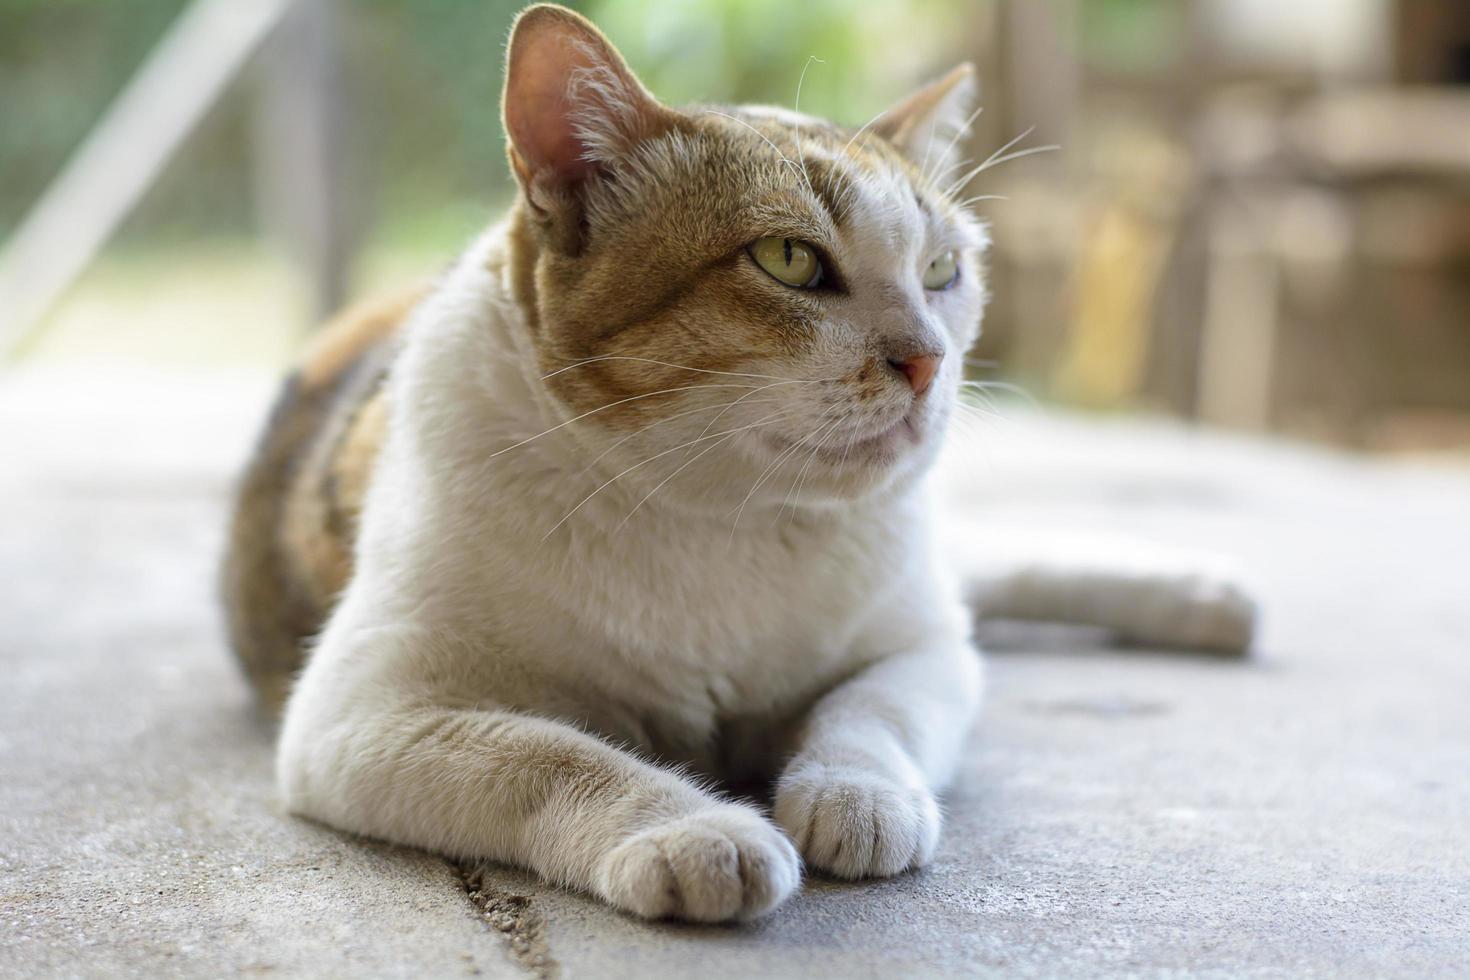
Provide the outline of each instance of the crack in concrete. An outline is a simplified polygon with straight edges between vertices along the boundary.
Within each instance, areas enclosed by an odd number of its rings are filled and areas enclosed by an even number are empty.
[[[551,955],[546,937],[546,919],[540,910],[534,907],[530,896],[509,893],[496,888],[487,881],[483,865],[458,865],[459,877],[469,900],[481,914],[486,924],[504,937],[511,958],[537,980],[555,980],[559,975],[559,966]]]

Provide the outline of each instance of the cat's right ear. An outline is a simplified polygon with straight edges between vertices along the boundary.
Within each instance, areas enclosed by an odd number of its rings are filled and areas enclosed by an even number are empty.
[[[642,85],[613,46],[589,20],[567,9],[550,3],[528,7],[515,21],[509,42],[502,110],[511,166],[530,204],[545,216],[575,205],[583,184],[633,149],[637,142],[667,131],[675,114],[659,103]]]

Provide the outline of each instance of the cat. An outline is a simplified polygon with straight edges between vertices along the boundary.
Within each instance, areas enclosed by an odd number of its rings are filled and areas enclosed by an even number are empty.
[[[653,98],[593,24],[560,6],[535,5],[517,17],[509,42],[502,112],[518,197],[505,219],[484,233],[437,283],[347,313],[327,329],[285,386],[245,478],[232,529],[224,581],[231,641],[267,707],[284,707],[278,746],[278,786],[289,810],[347,830],[457,856],[512,863],[638,916],[722,922],[763,916],[799,888],[803,866],[843,878],[890,877],[930,861],[940,835],[939,793],[952,773],[980,701],[981,671],[966,600],[1034,616],[1075,603],[1079,580],[1099,613],[1129,606],[1128,589],[1196,624],[1188,640],[1240,644],[1247,614],[1237,593],[1131,576],[960,575],[942,548],[928,473],[957,400],[964,353],[980,331],[987,229],[946,191],[974,94],[973,69],[963,64],[857,131],[773,107],[668,107]],[[713,782],[774,781],[770,811],[720,793]]]

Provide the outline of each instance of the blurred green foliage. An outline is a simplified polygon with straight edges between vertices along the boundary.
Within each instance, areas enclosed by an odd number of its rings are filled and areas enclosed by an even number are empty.
[[[33,198],[60,168],[67,156],[185,4],[185,0],[142,0],[114,4],[101,0],[0,0],[0,235],[12,228]]]
[[[504,41],[519,0],[338,0],[350,148],[343,178],[353,182],[354,197],[379,234],[440,239],[468,234],[509,191],[497,108]],[[592,0],[569,3],[597,20],[652,89],[670,101],[795,103],[800,80],[802,109],[859,124],[945,61],[960,58],[970,5],[952,0],[888,0],[860,5],[844,0],[661,0]],[[183,8],[187,0],[0,0],[0,236],[12,229]],[[249,234],[255,230],[252,186],[253,80],[248,71],[208,117],[120,232],[123,244]]]
[[[1188,4],[1175,0],[1090,0],[1080,7],[1081,20],[1080,31],[1084,49],[1080,54],[1090,66],[1123,74],[1150,73],[1164,68],[1182,53],[1189,14]]]

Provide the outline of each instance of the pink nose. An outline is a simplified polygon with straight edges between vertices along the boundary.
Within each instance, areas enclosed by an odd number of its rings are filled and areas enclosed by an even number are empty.
[[[923,395],[931,384],[938,371],[943,355],[924,354],[901,359],[891,358],[887,361],[895,370],[905,375],[911,388],[916,396]]]

